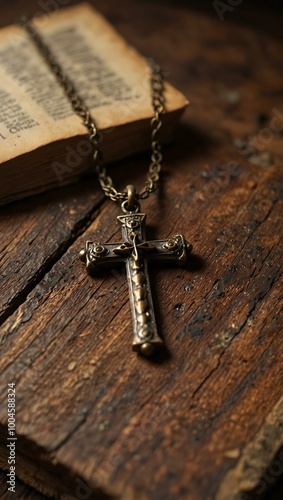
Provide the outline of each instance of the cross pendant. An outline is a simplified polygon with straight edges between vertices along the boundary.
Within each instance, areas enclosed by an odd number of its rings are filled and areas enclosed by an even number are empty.
[[[159,240],[147,241],[145,233],[145,221],[146,217],[144,213],[128,212],[119,216],[118,219],[122,226],[123,243],[113,243],[103,244],[96,242],[87,241],[85,249],[80,252],[80,259],[86,263],[87,272],[92,275],[100,268],[124,264],[126,265],[133,324],[133,340],[132,349],[146,356],[151,356],[163,343],[157,331],[148,271],[148,261],[156,262],[160,261],[176,263],[183,267],[186,263],[188,254],[192,249],[192,245],[186,241],[182,235],[177,235],[167,240]]]

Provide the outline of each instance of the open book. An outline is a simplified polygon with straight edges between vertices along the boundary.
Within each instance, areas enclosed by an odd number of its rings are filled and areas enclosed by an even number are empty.
[[[85,127],[73,110],[63,90],[41,55],[22,27],[14,24],[0,30],[0,204],[60,185],[70,183],[77,179],[83,171],[92,166],[92,150]],[[101,131],[101,147],[104,161],[109,162],[148,148],[150,144],[150,120],[153,115],[151,103],[148,62],[120,36],[107,21],[88,4],[83,3],[34,20],[34,25],[41,34],[65,72],[73,82],[79,94],[90,109],[97,126]],[[187,104],[186,98],[166,81],[165,88],[166,111],[164,115],[161,139],[165,141],[171,137],[174,124]]]

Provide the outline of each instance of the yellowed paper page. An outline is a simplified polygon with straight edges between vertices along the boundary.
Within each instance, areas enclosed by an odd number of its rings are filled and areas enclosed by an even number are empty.
[[[149,80],[149,70],[146,60],[130,47],[102,16],[87,4],[80,4],[34,20],[34,25],[42,35],[66,73],[74,83],[79,93],[89,108],[99,128],[110,133],[113,127],[152,117]],[[74,112],[63,90],[48,66],[24,30],[15,24],[0,31],[0,163],[50,143],[71,137],[86,134],[86,130],[80,119]],[[166,112],[183,108],[188,103],[183,95],[166,83]]]

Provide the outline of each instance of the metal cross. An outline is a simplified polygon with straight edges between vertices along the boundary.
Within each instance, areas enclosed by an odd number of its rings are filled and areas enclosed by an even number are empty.
[[[148,261],[156,261],[175,262],[181,266],[185,265],[188,253],[192,250],[192,245],[186,241],[182,235],[177,235],[167,240],[146,241],[145,230],[145,221],[146,217],[144,213],[130,212],[117,217],[122,226],[123,243],[113,243],[103,244],[96,242],[87,241],[85,249],[80,252],[80,259],[85,262],[88,274],[94,275],[98,269],[125,263],[127,274],[132,315],[134,335],[132,349],[146,356],[151,356],[163,343],[157,331],[148,271]]]

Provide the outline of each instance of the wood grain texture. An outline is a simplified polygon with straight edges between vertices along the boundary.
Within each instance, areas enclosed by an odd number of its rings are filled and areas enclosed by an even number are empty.
[[[54,261],[60,257],[76,237],[91,221],[95,214],[95,210],[104,199],[94,182],[87,180],[81,182],[79,186],[54,191],[31,198],[21,203],[15,203],[1,209],[0,220],[1,227],[0,238],[1,270],[0,297],[0,322],[2,323],[17,307],[24,300],[28,293],[43,276],[52,265]]]
[[[157,58],[170,73],[172,81],[190,98],[191,105],[178,131],[175,143],[166,149],[162,184],[158,193],[143,203],[149,224],[148,237],[165,238],[177,232],[185,234],[195,247],[186,269],[151,269],[158,324],[167,349],[152,362],[131,352],[131,319],[125,272],[114,269],[99,274],[96,279],[88,276],[76,256],[86,240],[119,241],[118,207],[107,201],[97,208],[101,199],[91,185],[65,188],[64,208],[59,212],[59,191],[49,195],[48,202],[38,199],[32,211],[32,200],[6,208],[4,221],[15,221],[22,230],[11,248],[15,269],[24,267],[18,283],[12,273],[4,289],[8,297],[14,287],[19,295],[28,278],[32,284],[3,324],[1,334],[1,404],[0,421],[1,465],[6,465],[6,383],[16,382],[17,406],[17,472],[19,477],[46,495],[76,498],[154,500],[189,499],[242,500],[263,498],[282,472],[282,341],[282,184],[283,76],[280,55],[282,43],[226,22],[214,21],[188,10],[129,2],[130,9],[120,9],[118,4],[97,2],[124,35],[142,51]],[[117,165],[112,170],[121,187],[130,182],[142,185],[148,159],[146,153]],[[77,195],[81,206],[70,219],[68,214]],[[28,224],[19,209],[26,206],[29,214]],[[33,264],[28,265],[27,251]],[[157,9],[159,29],[156,33]]]

